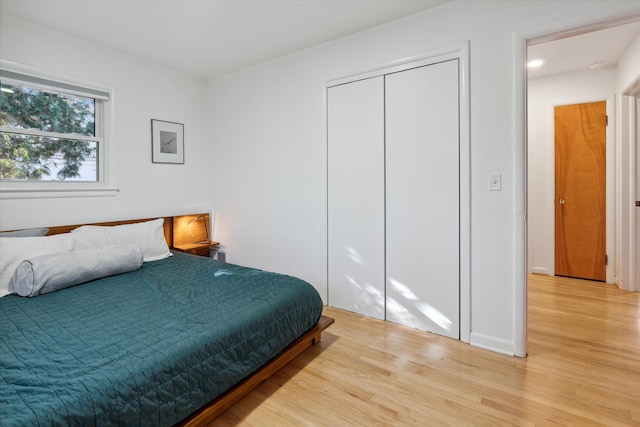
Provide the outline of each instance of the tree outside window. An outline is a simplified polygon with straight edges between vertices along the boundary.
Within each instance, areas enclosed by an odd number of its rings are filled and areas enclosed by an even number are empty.
[[[50,92],[19,85],[10,85],[2,82],[0,96],[0,180],[34,181],[39,180],[66,180],[95,181],[99,180],[97,164],[98,146],[100,139],[96,132],[96,99],[79,96]]]

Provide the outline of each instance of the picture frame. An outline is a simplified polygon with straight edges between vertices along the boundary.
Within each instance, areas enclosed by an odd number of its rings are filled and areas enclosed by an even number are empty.
[[[184,164],[184,124],[160,120],[151,119],[152,147],[152,163]]]

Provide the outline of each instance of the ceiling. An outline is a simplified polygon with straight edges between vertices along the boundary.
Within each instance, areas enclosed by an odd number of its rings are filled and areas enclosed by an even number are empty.
[[[172,0],[0,0],[0,13],[12,15],[87,40],[204,78],[212,78],[409,15],[442,5],[453,0]],[[529,70],[529,78],[585,69],[595,62],[602,62],[604,67],[614,67],[629,44],[640,32],[640,20],[628,24],[529,46],[528,59],[543,57],[546,61],[543,67]]]
[[[527,54],[528,60],[539,58],[545,58],[545,63],[539,68],[529,68],[527,77],[534,78],[555,74],[588,69],[595,63],[602,63],[596,68],[615,68],[622,55],[630,44],[640,33],[640,17],[637,21],[571,37],[561,38],[557,40],[529,46]]]
[[[452,0],[362,0],[356,1],[334,0],[141,0],[0,0],[0,12],[37,23],[84,39],[204,78],[211,78],[319,44],[418,12],[439,6]]]

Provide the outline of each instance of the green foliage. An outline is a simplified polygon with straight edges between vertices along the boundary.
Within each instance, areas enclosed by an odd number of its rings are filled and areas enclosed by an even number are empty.
[[[88,158],[96,155],[95,142],[81,140],[82,136],[95,136],[95,127],[94,100],[84,98],[54,94],[22,87],[1,85],[14,92],[0,92],[0,125],[24,129],[36,129],[42,131],[78,135],[78,139],[59,138],[8,132],[2,132],[0,142],[0,179],[37,180],[50,176],[52,165],[58,169],[57,180],[78,177],[81,165]]]

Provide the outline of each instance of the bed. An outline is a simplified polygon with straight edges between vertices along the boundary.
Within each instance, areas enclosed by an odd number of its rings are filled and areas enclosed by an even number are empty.
[[[225,263],[172,250],[169,256],[142,264],[140,268],[30,297],[14,295],[0,297],[0,426],[66,425],[202,425],[208,423],[304,350],[319,341],[322,333],[334,320],[322,315],[322,302],[317,292],[310,284],[293,277]],[[168,248],[172,248],[171,231],[166,224],[173,218],[164,217],[164,237]],[[49,234],[67,233],[77,227],[50,228]],[[121,226],[129,222],[97,224]]]

